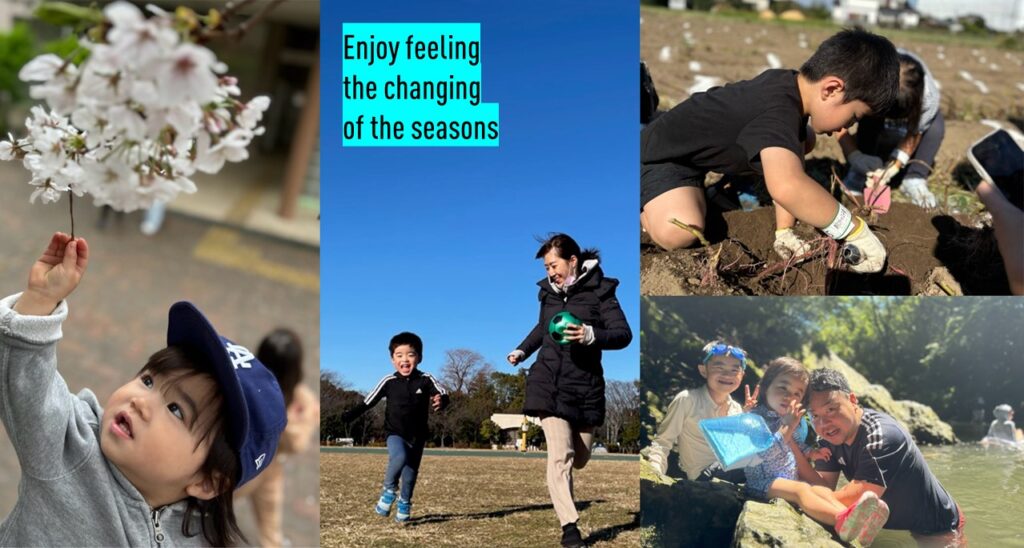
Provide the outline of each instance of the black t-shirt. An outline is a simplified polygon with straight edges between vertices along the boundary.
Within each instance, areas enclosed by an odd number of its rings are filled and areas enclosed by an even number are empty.
[[[883,528],[909,531],[921,534],[937,534],[957,530],[959,515],[954,501],[931,472],[909,433],[893,418],[883,413],[865,409],[857,435],[852,444],[835,446],[824,440],[820,440],[820,445],[832,451],[829,461],[816,461],[815,466],[818,471],[827,472],[841,471],[848,481],[861,480],[885,487],[882,499],[889,505],[890,517]]]
[[[807,117],[803,116],[796,71],[780,69],[770,69],[751,80],[733,83],[696,94],[654,120],[641,134],[641,163],[646,165],[671,162],[693,170],[693,175],[700,176],[709,171],[738,176],[763,175],[759,154],[766,147],[781,147],[792,151],[799,157],[803,157],[802,141],[806,138]]]

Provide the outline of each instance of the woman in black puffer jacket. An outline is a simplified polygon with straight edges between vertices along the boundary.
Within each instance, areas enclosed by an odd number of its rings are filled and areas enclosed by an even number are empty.
[[[620,350],[630,343],[632,334],[615,294],[618,281],[604,276],[599,266],[599,255],[596,249],[582,250],[572,238],[564,234],[555,234],[544,241],[536,256],[543,259],[547,277],[539,282],[540,317],[537,324],[526,338],[507,358],[512,365],[519,364],[535,351],[540,350],[536,361],[528,370],[524,413],[541,419],[548,450],[547,469],[547,485],[562,528],[562,546],[570,547],[583,546],[582,536],[577,527],[578,515],[572,496],[572,468],[583,468],[589,459],[594,428],[603,424],[605,412],[605,386],[601,362],[602,350]],[[552,316],[566,310],[580,320],[583,325],[567,327],[564,337],[572,343],[561,345],[549,336],[548,327]]]

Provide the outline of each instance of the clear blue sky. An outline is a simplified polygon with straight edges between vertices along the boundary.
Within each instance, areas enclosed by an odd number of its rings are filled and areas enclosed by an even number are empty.
[[[634,342],[626,350],[604,353],[606,379],[633,380],[639,376],[638,98],[639,18],[637,4],[620,0],[573,2],[426,2],[402,0],[382,3],[324,2],[321,7],[322,112],[321,117],[322,243],[321,252],[321,368],[336,373],[358,390],[367,391],[382,376],[392,371],[387,347],[390,336],[405,329],[421,334],[425,343],[423,370],[440,373],[445,349],[466,348],[479,352],[500,371],[515,372],[504,360],[538,320],[537,281],[545,276],[533,236],[559,230],[570,234],[585,247],[596,246],[602,251],[605,274],[620,279],[619,297],[634,333]],[[341,146],[341,22],[481,22],[483,101],[500,103],[500,148],[349,148]]]

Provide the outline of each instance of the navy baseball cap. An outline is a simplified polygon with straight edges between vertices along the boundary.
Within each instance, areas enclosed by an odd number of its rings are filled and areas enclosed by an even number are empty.
[[[227,419],[226,432],[229,443],[239,454],[241,472],[237,488],[252,479],[270,464],[278,446],[280,436],[287,422],[287,418],[283,395],[274,375],[246,348],[220,336],[199,310],[190,302],[180,301],[170,307],[167,337],[167,345],[183,348],[207,359],[211,365],[213,377],[219,385],[224,399],[224,411]]]

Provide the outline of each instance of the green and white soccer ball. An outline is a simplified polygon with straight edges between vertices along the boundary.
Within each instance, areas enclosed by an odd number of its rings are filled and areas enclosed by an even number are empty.
[[[566,311],[562,311],[554,315],[549,323],[548,332],[552,339],[559,344],[566,345],[570,344],[574,341],[566,340],[565,331],[570,325],[582,325],[582,322],[572,314]]]

